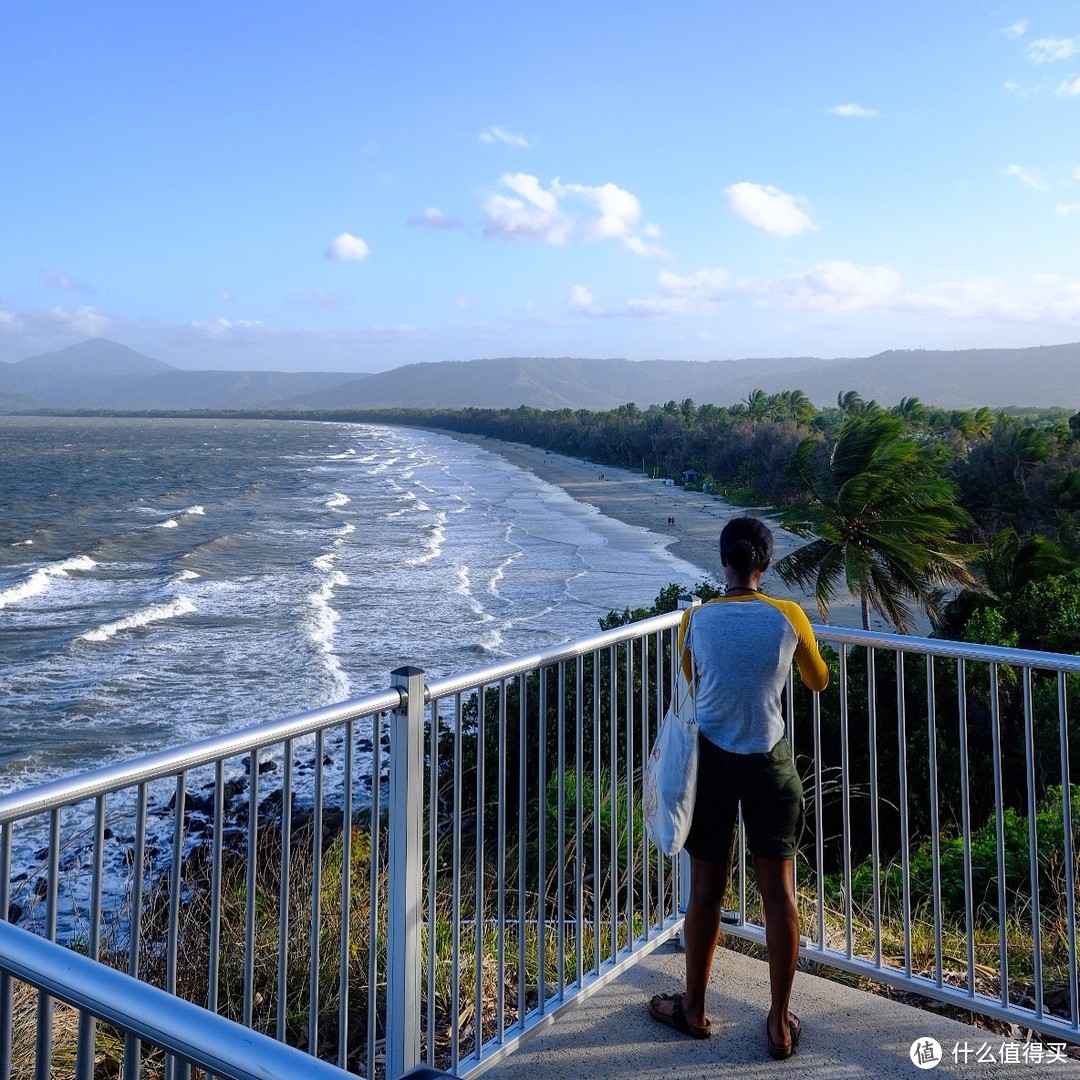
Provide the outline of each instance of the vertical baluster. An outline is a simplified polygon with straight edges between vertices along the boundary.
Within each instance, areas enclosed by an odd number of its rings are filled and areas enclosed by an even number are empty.
[[[47,854],[46,903],[46,914],[45,937],[51,941],[56,941],[59,876],[59,854],[61,835],[61,810],[55,807],[50,813],[49,841]],[[42,990],[38,995],[35,1070],[36,1080],[48,1080],[51,1075],[53,1012],[53,999]]]
[[[583,808],[585,787],[584,766],[584,657],[578,656],[575,663],[575,772],[574,789],[575,793],[574,890],[575,981],[578,988],[582,987],[584,966],[583,947],[584,920],[583,915],[584,893],[584,850],[583,843],[584,817]]]
[[[905,681],[905,653],[901,650],[896,651],[898,761],[900,832],[902,887],[902,912],[904,947],[904,970],[906,977],[911,978],[913,966],[912,943],[910,862],[910,835],[907,760],[906,690]]]
[[[246,850],[245,925],[244,940],[243,1022],[246,1027],[253,1027],[256,915],[258,822],[259,802],[259,752],[257,748],[249,754],[248,812]]]
[[[931,826],[931,837],[933,857],[932,881],[933,895],[935,967],[935,984],[940,987],[943,983],[943,927],[940,862],[940,821],[938,788],[936,690],[934,656],[928,655],[926,659],[927,670],[928,724],[928,740]]]
[[[324,731],[320,729],[315,733],[314,748],[314,782],[311,847],[312,855],[311,912],[310,939],[309,980],[308,1051],[314,1057],[318,1052],[321,940],[321,916],[323,841],[324,757]]]
[[[1024,707],[1025,755],[1027,789],[1027,802],[1031,904],[1033,979],[1035,991],[1035,1016],[1039,1019],[1043,1018],[1044,1008],[1042,968],[1042,936],[1039,879],[1039,859],[1037,825],[1037,804],[1033,718],[1033,693],[1031,668],[1024,666],[1022,680]]]
[[[560,1001],[564,999],[566,979],[565,962],[566,938],[566,717],[566,681],[565,662],[561,660],[558,664],[557,739],[557,836],[556,881],[557,994]]]
[[[432,700],[427,723],[429,752],[428,763],[428,811],[427,840],[428,848],[427,921],[428,925],[427,958],[426,1046],[425,1061],[430,1066],[434,1065],[436,984],[438,948],[438,922],[439,820],[440,776],[439,713],[438,703]]]
[[[817,929],[817,945],[820,950],[824,950],[826,946],[824,892],[824,846],[823,823],[822,754],[821,725],[821,693],[815,692],[812,696],[812,710],[814,757],[814,795]]]
[[[209,959],[207,1009],[215,1014],[218,1010],[219,996],[221,937],[222,866],[225,810],[225,795],[224,760],[217,760],[215,767],[213,806],[213,822],[211,848],[211,905],[209,935]]]
[[[105,837],[106,797],[100,794],[95,801],[93,852],[89,918],[89,935],[87,955],[96,962],[100,955],[103,862]],[[96,1033],[96,1022],[94,1016],[84,1010],[80,1010],[78,1024],[76,1074],[77,1080],[92,1080],[94,1069],[94,1056]]]
[[[148,791],[146,783],[141,783],[138,788],[136,807],[135,836],[128,950],[128,975],[138,979],[141,938],[142,902],[145,864],[146,832],[146,822],[148,802]],[[123,1074],[124,1080],[138,1080],[141,1074],[141,1041],[132,1033],[126,1031],[124,1041],[124,1057]]]
[[[527,779],[528,775],[527,702],[527,674],[518,675],[519,705],[519,782],[518,803],[519,807],[518,826],[518,938],[517,976],[518,998],[517,1005],[519,1030],[524,1031],[526,1008],[526,892],[527,888],[526,867],[528,804]]]
[[[992,663],[990,668],[991,690],[991,715],[994,768],[995,813],[997,860],[997,885],[1000,975],[1000,1001],[1003,1006],[1009,1006],[1009,992],[1006,905],[1006,875],[1004,825],[1004,803],[1003,792],[999,671],[997,663]]]
[[[600,700],[601,696],[601,654],[598,649],[593,652],[593,714],[592,718],[593,798],[592,814],[593,828],[592,900],[594,953],[593,958],[593,972],[599,976],[602,961],[601,940],[601,930],[602,922],[600,896],[601,868],[601,801],[602,783],[600,763],[601,757],[601,740],[600,736],[601,718]]]
[[[972,855],[971,845],[972,839],[970,804],[966,663],[960,658],[958,665],[959,746],[961,777],[961,822],[965,900],[965,935],[968,997],[975,998],[975,934]]]
[[[619,938],[618,869],[619,834],[619,795],[621,787],[619,776],[618,741],[618,710],[617,706],[619,689],[618,670],[618,647],[612,644],[608,649],[610,678],[608,731],[609,747],[609,779],[611,807],[610,814],[608,865],[609,891],[609,910],[611,941],[610,953],[613,961],[617,959],[620,947]]]
[[[1078,986],[1078,966],[1077,937],[1074,860],[1068,724],[1067,680],[1064,671],[1057,672],[1062,798],[1065,875],[1066,914],[1068,930],[1069,980],[1070,990],[1070,1017],[1074,1029],[1080,1026],[1080,994]]]
[[[641,695],[640,740],[642,768],[644,774],[644,765],[651,746],[649,727],[650,714],[649,703],[649,659],[648,636],[643,636],[640,640],[641,654],[640,664],[641,676]],[[646,941],[650,938],[651,910],[651,862],[648,837],[642,828],[639,855],[641,863],[641,880],[642,939]]]
[[[451,928],[452,937],[451,950],[451,1073],[457,1073],[460,1056],[460,1016],[462,1009],[460,979],[461,935],[461,883],[463,868],[461,864],[463,795],[462,751],[463,704],[460,692],[454,700],[453,759],[453,816],[451,824],[452,835]]]
[[[486,700],[485,687],[481,685],[477,690],[478,710],[476,741],[475,842],[475,898],[473,915],[474,937],[474,958],[475,964],[473,994],[474,1020],[473,1052],[476,1060],[480,1060],[483,1036],[483,959],[485,900],[485,821],[486,807]]]
[[[874,949],[873,956],[875,967],[881,968],[881,898],[878,789],[877,748],[877,686],[876,651],[868,646],[867,653],[868,733],[870,804],[872,895],[874,929],[873,933]]]
[[[178,975],[179,921],[184,855],[184,817],[186,806],[186,772],[182,772],[176,776],[172,848],[169,881],[169,915],[167,937],[167,964],[166,987],[169,993],[176,995]]]
[[[853,954],[852,895],[851,815],[850,798],[850,764],[848,691],[847,648],[841,645],[839,654],[840,676],[840,719],[843,864],[845,935],[845,954],[850,959]]]
[[[372,757],[369,883],[368,965],[367,980],[368,991],[366,1065],[366,1077],[374,1077],[376,1068],[376,1046],[378,1027],[378,994],[379,980],[378,943],[380,936],[381,897],[380,876],[383,853],[381,820],[382,816],[382,713],[372,716]],[[456,1024],[458,1008],[455,995],[454,1015]],[[459,863],[455,852],[455,866]],[[456,1037],[453,1047],[456,1053]]]
[[[505,969],[506,903],[506,840],[507,820],[506,816],[507,786],[507,709],[508,681],[503,678],[499,690],[497,781],[497,850],[496,854],[497,898],[497,933],[496,1040],[500,1044],[505,1040]]]
[[[635,769],[634,722],[635,712],[633,695],[634,677],[634,653],[631,641],[626,646],[626,773],[627,799],[626,824],[626,905],[627,949],[633,951],[636,945],[635,926],[635,903],[634,894],[636,878],[635,839]]]
[[[338,1031],[337,1065],[344,1070],[347,1063],[350,1004],[349,975],[351,931],[352,868],[353,846],[353,784],[354,722],[348,721],[344,726],[343,797],[341,886],[340,891],[341,918],[339,944]]]
[[[540,818],[538,828],[538,984],[538,1011],[540,1015],[546,1014],[547,1002],[546,969],[547,959],[547,846],[546,841],[548,822],[547,772],[548,737],[547,726],[548,693],[547,689],[549,670],[542,667],[539,672],[539,707],[540,711],[539,726],[538,787],[540,806]]]
[[[278,913],[277,1005],[275,1033],[278,1041],[285,1041],[288,1009],[289,919],[289,905],[291,872],[292,814],[293,739],[286,739],[283,744],[282,757],[282,789]]]

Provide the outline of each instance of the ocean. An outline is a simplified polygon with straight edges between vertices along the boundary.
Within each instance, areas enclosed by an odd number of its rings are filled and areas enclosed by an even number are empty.
[[[707,575],[667,552],[657,535],[614,521],[492,453],[440,434],[377,425],[249,420],[0,417],[0,792],[385,688],[392,669],[408,662],[436,677],[592,634],[606,611],[650,603],[670,581],[691,586]]]

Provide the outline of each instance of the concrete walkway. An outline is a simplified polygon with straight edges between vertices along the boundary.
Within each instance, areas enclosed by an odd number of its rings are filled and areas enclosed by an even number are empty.
[[[689,1080],[737,1077],[741,1080],[782,1075],[838,1080],[889,1077],[982,1077],[1007,1078],[1080,1077],[1080,1061],[1032,1063],[1023,1059],[1022,1046],[1001,1036],[800,971],[796,977],[792,1006],[804,1025],[798,1054],[787,1061],[773,1061],[767,1054],[764,1018],[768,1007],[768,980],[766,963],[720,948],[713,967],[708,1006],[714,1035],[708,1040],[692,1040],[659,1024],[648,1015],[647,1002],[654,993],[678,991],[683,981],[683,954],[674,942],[664,945],[621,976],[535,1034],[483,1075],[498,1080],[609,1080],[620,1077]],[[911,1060],[912,1043],[934,1038],[942,1047],[942,1063],[931,1069],[920,1069]],[[1002,1063],[1003,1046],[1021,1052],[1020,1061]],[[979,1053],[994,1055],[994,1061],[977,1062]],[[964,1045],[971,1051],[965,1063]]]

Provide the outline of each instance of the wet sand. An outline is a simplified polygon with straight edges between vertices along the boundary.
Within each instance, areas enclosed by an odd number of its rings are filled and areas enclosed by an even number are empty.
[[[602,514],[670,539],[669,551],[703,570],[708,580],[717,585],[724,581],[719,555],[719,535],[725,523],[733,517],[749,514],[766,519],[772,528],[775,542],[774,561],[807,542],[780,527],[778,513],[768,508],[737,507],[714,495],[686,490],[629,470],[601,466],[522,444],[446,431],[446,435],[481,447],[563,489],[574,498],[595,507]],[[762,587],[771,595],[799,602],[813,622],[822,621],[813,595],[788,588],[771,569],[766,575]],[[835,625],[860,626],[858,606],[853,600],[836,602],[830,609],[830,622]]]

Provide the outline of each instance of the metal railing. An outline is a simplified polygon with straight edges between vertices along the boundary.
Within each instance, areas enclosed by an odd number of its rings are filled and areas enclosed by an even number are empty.
[[[179,1080],[188,1080],[196,1070],[226,1080],[293,1080],[301,1075],[307,1080],[345,1080],[347,1074],[332,1064],[314,1060],[303,1052],[202,1009],[54,943],[4,922],[0,922],[0,969],[8,980],[13,978],[68,1005],[73,1010],[72,1025],[77,1031],[74,1073],[93,1072],[96,1050],[94,1021],[105,1021],[118,1035],[132,1034],[159,1052],[164,1073]],[[38,1069],[47,1077],[55,1074]]]
[[[543,652],[427,683],[419,669],[399,669],[386,692],[0,798],[0,913],[38,935],[76,947],[94,960],[363,1075],[397,1077],[421,1061],[463,1075],[480,1073],[574,998],[591,992],[681,929],[682,874],[647,842],[640,819],[640,768],[660,720],[671,680],[677,612]],[[807,793],[807,831],[797,869],[806,958],[1075,1041],[1078,1035],[1075,847],[1068,706],[1080,659],[817,626],[819,638],[832,648],[833,684],[820,695],[789,682],[786,721]],[[763,941],[753,879],[739,834],[730,935]],[[40,984],[33,1041],[40,1070],[55,1051],[51,985]],[[11,975],[0,974],[0,1076],[13,1054]],[[123,1053],[125,1077],[140,1076],[140,1028],[131,1025]]]

